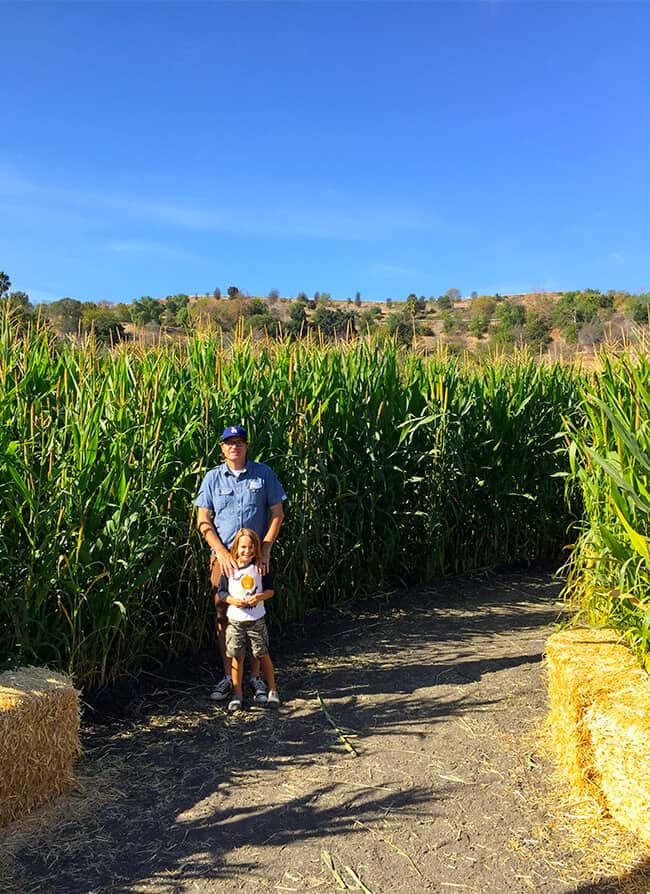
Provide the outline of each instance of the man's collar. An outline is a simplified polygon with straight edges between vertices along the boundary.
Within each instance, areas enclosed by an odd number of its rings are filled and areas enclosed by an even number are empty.
[[[225,469],[225,474],[233,475],[233,477],[236,477],[236,472],[230,468],[226,462],[224,462],[223,465]],[[250,463],[248,459],[246,463],[239,472],[239,477],[243,474],[248,472]]]

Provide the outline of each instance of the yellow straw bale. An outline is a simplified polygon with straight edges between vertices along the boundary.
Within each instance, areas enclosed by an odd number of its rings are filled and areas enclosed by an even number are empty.
[[[568,629],[552,635],[547,642],[546,650],[549,684],[549,728],[559,764],[578,794],[588,789],[618,822],[644,840],[650,843],[650,678],[613,630]]]
[[[74,763],[80,752],[79,727],[79,694],[68,677],[45,668],[27,667],[0,674],[0,825],[15,819],[35,807],[44,803],[70,786],[74,780],[73,769]]]
[[[588,730],[585,724],[585,713],[593,701],[594,691],[606,683],[606,679],[620,672],[618,636],[610,630],[566,629],[550,636],[546,645],[550,710],[549,719],[549,730],[559,763],[573,785],[578,788],[592,788],[597,782],[597,773],[593,762]]]
[[[636,687],[626,686],[615,692],[600,694],[586,713],[585,721],[590,733],[593,753],[593,762],[600,777],[600,785],[610,812],[618,822],[645,842],[650,844],[650,677],[636,666],[634,676]]]

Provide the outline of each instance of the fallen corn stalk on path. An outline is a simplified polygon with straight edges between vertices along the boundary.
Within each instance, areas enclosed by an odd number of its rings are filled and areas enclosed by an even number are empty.
[[[212,653],[148,676],[128,692],[115,690],[86,711],[78,790],[0,832],[0,889],[6,894],[211,894],[226,892],[437,892],[477,894],[512,892],[628,892],[650,891],[650,860],[635,842],[602,826],[578,840],[575,833],[576,809],[568,807],[539,735],[548,707],[542,658],[545,642],[562,607],[556,602],[560,586],[548,573],[471,574],[318,614],[300,625],[272,631],[272,650],[284,702],[277,713],[253,707],[234,717],[208,700],[214,673]]]

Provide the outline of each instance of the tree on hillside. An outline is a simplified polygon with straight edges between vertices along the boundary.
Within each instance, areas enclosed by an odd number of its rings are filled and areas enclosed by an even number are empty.
[[[115,344],[125,338],[125,330],[114,309],[110,307],[98,305],[93,302],[83,303],[81,322],[83,331],[88,334],[94,334],[95,338],[108,344]]]
[[[614,305],[614,296],[610,293],[603,295],[597,290],[564,291],[552,311],[551,317],[553,325],[561,329],[570,323],[590,323],[608,316],[608,312]]]
[[[43,312],[45,317],[60,334],[73,334],[78,333],[83,310],[83,305],[81,301],[68,297],[63,298],[52,302],[44,306]]]
[[[509,350],[517,343],[523,341],[522,331],[526,320],[526,311],[524,305],[505,300],[498,303],[494,316],[497,325],[491,332],[491,341],[500,349]]]
[[[240,293],[226,302],[212,300],[211,310],[212,314],[212,322],[220,326],[223,330],[228,331],[235,329],[241,320],[247,320],[256,314],[268,314],[268,305],[260,298],[250,298]]]
[[[11,287],[11,282],[8,275],[4,271],[0,271],[0,298],[3,298],[9,291]]]
[[[552,323],[556,328],[563,329],[570,324],[578,322],[576,314],[574,293],[563,293],[560,297],[552,311],[551,316]]]
[[[250,317],[256,315],[269,315],[269,310],[268,305],[264,299],[258,297],[249,298],[241,304],[241,314],[245,317]]]
[[[232,285],[227,288],[227,293],[230,299],[233,299],[240,295],[240,289],[236,286]]]
[[[356,316],[354,312],[331,308],[321,304],[317,308],[313,316],[310,321],[310,327],[316,329],[326,338],[332,340],[343,338],[356,334]]]
[[[465,333],[467,326],[464,318],[457,308],[452,308],[441,311],[440,318],[442,322],[444,332],[448,335],[461,335]]]
[[[523,342],[536,351],[543,351],[551,340],[549,324],[539,315],[533,312],[527,314],[523,329]]]
[[[131,319],[134,324],[138,326],[144,326],[149,323],[154,323],[159,325],[163,308],[162,303],[149,296],[143,296],[131,304],[130,311]]]
[[[521,326],[525,323],[526,317],[526,312],[525,307],[521,304],[516,304],[510,301],[499,304],[495,311],[495,317],[499,324],[504,326],[513,328]]]
[[[469,325],[470,331],[475,337],[480,338],[487,331],[497,306],[495,299],[490,296],[477,296],[471,300]]]
[[[377,327],[379,319],[382,317],[382,312],[380,307],[375,305],[364,308],[359,315],[359,321],[358,328],[360,332],[366,333],[375,331]]]
[[[190,299],[188,294],[180,293],[175,295],[168,295],[163,302],[163,308],[160,317],[160,323],[169,326],[185,326],[188,321],[188,307]]]
[[[192,300],[187,307],[187,325],[191,330],[207,328],[211,329],[219,325],[219,315],[225,307],[229,306],[231,302],[226,302],[219,299],[201,297]]]
[[[11,285],[11,281],[6,273],[0,271],[0,304],[5,306],[11,314],[12,321],[21,329],[25,327],[27,323],[33,316],[33,307],[30,302],[28,293],[21,291],[10,292]]]
[[[361,294],[358,290],[355,295],[355,300],[354,302],[356,307],[361,307]]]
[[[631,296],[627,304],[627,312],[632,318],[635,323],[639,325],[646,325],[650,324],[650,293],[646,292],[635,296]]]
[[[288,333],[295,337],[306,329],[307,323],[306,302],[295,300],[289,306],[289,320],[286,326]]]
[[[418,332],[418,328],[414,318],[410,317],[408,310],[403,309],[390,312],[386,321],[385,326],[386,333],[400,344],[405,345],[411,345]]]
[[[268,304],[259,298],[255,298],[248,302],[251,312],[244,317],[246,330],[251,332],[263,333],[271,337],[276,336],[278,329],[278,319],[271,314]]]

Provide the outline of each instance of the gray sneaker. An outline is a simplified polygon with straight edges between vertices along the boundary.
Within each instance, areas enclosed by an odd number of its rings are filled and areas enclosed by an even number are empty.
[[[227,707],[228,711],[231,712],[242,711],[242,698],[238,695],[234,695],[230,701]]]
[[[265,681],[258,677],[252,677],[250,680],[250,684],[253,694],[253,704],[266,704],[267,700],[268,690]]]
[[[225,675],[215,686],[210,696],[211,700],[218,702],[226,701],[230,696],[233,690],[232,679]]]
[[[271,690],[268,694],[267,701],[266,703],[268,707],[278,708],[280,704],[279,696],[277,691]]]

